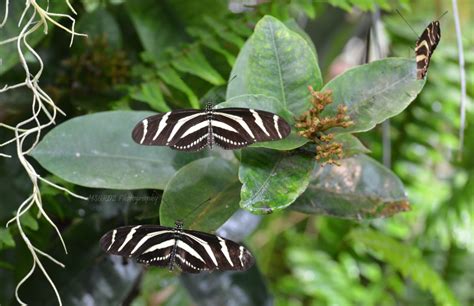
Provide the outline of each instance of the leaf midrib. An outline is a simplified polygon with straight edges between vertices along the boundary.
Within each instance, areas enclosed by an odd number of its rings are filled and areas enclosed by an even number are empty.
[[[270,22],[269,27],[271,34],[271,40],[273,48],[275,55],[278,71],[281,92],[282,96],[282,100],[285,106],[287,106],[286,95],[284,88],[284,86],[280,61],[278,54],[273,27],[273,26]]]

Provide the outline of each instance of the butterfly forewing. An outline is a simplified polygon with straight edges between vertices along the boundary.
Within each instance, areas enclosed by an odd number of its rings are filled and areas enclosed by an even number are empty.
[[[234,149],[244,147],[256,142],[264,141],[279,140],[288,136],[291,130],[290,126],[282,118],[275,114],[269,112],[258,110],[243,108],[225,108],[214,110],[212,116],[212,126],[214,138],[217,144],[226,149]]]
[[[438,44],[440,40],[440,26],[439,21],[433,21],[428,25],[419,38],[416,43],[415,51],[416,55],[417,71],[417,79],[423,79],[427,72],[430,62],[431,57]]]
[[[182,139],[183,135],[191,130],[192,133],[185,135],[187,136],[200,131],[195,126],[202,126],[202,122],[207,122],[207,117],[205,113],[198,110],[188,109],[184,109],[151,116],[144,119],[136,125],[132,133],[132,137],[136,143],[144,145],[159,145],[172,147]]]

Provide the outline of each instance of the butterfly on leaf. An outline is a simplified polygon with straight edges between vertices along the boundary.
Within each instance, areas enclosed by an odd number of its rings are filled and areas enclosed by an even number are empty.
[[[168,267],[171,271],[176,264],[183,272],[192,273],[199,273],[203,271],[222,270],[231,270],[244,271],[250,268],[254,263],[254,256],[243,246],[230,240],[214,235],[203,232],[191,230],[184,230],[181,222],[177,221],[174,228],[155,225],[140,225],[119,227],[106,233],[100,240],[101,247],[106,253],[134,258],[139,263],[151,266]]]
[[[133,140],[139,144],[146,145],[167,146],[173,149],[183,151],[198,151],[208,146],[211,148],[216,144],[225,149],[229,150],[242,148],[257,142],[280,140],[290,135],[291,127],[284,119],[277,115],[269,112],[247,108],[230,108],[214,109],[209,104],[205,110],[186,109],[176,110],[148,117],[144,119],[136,125],[132,133]]]

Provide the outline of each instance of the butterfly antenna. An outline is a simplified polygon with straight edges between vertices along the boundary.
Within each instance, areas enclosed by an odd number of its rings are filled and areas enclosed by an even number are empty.
[[[442,17],[448,13],[448,11],[447,9],[444,13],[439,16],[436,20],[438,20],[439,21]]]
[[[410,28],[417,37],[419,38],[418,34],[417,33],[411,26],[408,22],[400,12],[397,8],[396,11],[405,22]]]

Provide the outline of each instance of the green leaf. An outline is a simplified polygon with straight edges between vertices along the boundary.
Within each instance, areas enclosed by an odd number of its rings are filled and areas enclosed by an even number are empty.
[[[98,188],[125,189],[141,189],[145,188],[164,189],[169,179],[174,175],[177,170],[189,162],[204,156],[205,153],[190,153],[176,151],[166,147],[149,146],[142,146],[134,142],[131,137],[133,127],[144,118],[154,114],[150,112],[118,111],[91,114],[74,118],[56,127],[46,135],[31,154],[44,168],[65,180],[83,186]]]
[[[216,20],[208,16],[204,16],[204,20],[217,35],[223,40],[235,45],[240,48],[244,45],[244,40],[238,35],[233,32],[227,30],[225,25],[224,25]]]
[[[182,26],[175,16],[167,13],[163,6],[167,6],[161,2],[159,3],[153,0],[142,0],[140,1],[126,1],[127,11],[129,13],[135,29],[145,50],[157,60],[161,60],[165,58],[166,52],[166,47],[176,46],[188,38]]]
[[[311,38],[298,24],[294,19],[288,19],[285,23],[285,24],[289,29],[298,34],[305,40],[312,50],[316,59],[318,59],[317,51],[315,46]]]
[[[145,83],[141,84],[140,90],[136,92],[131,95],[132,98],[146,103],[152,108],[160,112],[167,112],[171,110],[166,103],[162,94],[160,87],[160,83],[157,81],[152,81]]]
[[[240,185],[237,178],[237,166],[226,160],[214,157],[209,157],[194,161],[180,169],[167,185],[164,191],[160,208],[160,224],[167,226],[174,226],[175,220],[183,220],[185,228],[209,232],[214,231],[219,227],[238,210],[239,195]]]
[[[221,46],[217,40],[213,35],[209,34],[209,32],[197,27],[191,27],[193,28],[188,28],[187,30],[190,34],[191,35],[200,38],[202,44],[207,47],[219,53],[224,56],[231,67],[234,65],[236,57],[231,53]]]
[[[252,108],[271,112],[277,114],[286,120],[292,128],[291,134],[285,139],[277,141],[263,142],[255,143],[250,147],[256,147],[269,148],[279,150],[291,150],[299,147],[308,142],[308,139],[299,136],[294,126],[294,118],[284,107],[280,101],[273,97],[262,95],[244,95],[240,96],[237,96],[217,105],[216,108],[237,107]]]
[[[175,70],[170,67],[165,67],[164,68],[160,68],[157,72],[161,79],[170,86],[175,88],[183,92],[187,96],[189,101],[192,108],[199,109],[200,107],[199,100],[190,87],[186,85]]]
[[[369,130],[379,123],[402,112],[417,96],[424,86],[426,80],[416,80],[416,64],[414,59],[392,58],[376,61],[351,69],[329,82],[322,90],[333,90],[333,102],[326,107],[322,113],[324,116],[337,114],[337,106],[342,103],[348,107],[347,113],[355,124],[347,128],[338,128],[334,130],[341,133],[352,132],[360,132]]]
[[[357,137],[351,134],[336,134],[333,140],[336,144],[336,142],[342,144],[343,154],[344,152],[344,158],[351,157],[351,156],[363,153],[363,154],[370,153],[370,150],[363,145]]]
[[[20,223],[26,227],[34,231],[38,230],[39,227],[38,224],[37,220],[32,216],[31,215],[29,211],[25,212],[20,218]]]
[[[260,214],[264,214],[283,209],[293,203],[304,191],[308,185],[311,178],[311,173],[315,163],[313,158],[307,155],[297,154],[293,152],[278,151],[265,149],[242,149],[241,163],[239,171],[239,178],[242,183],[240,206],[254,213]]]
[[[265,16],[256,25],[254,33],[245,44],[238,56],[230,78],[237,77],[229,85],[226,99],[245,94],[262,94],[274,97],[282,101],[286,108],[294,114],[299,115],[310,107],[310,94],[307,86],[312,85],[317,91],[322,85],[322,80],[316,57],[308,43],[298,34],[290,30],[281,22],[270,16]]]
[[[418,285],[423,289],[427,290],[432,294],[438,305],[461,305],[455,297],[450,289],[439,274],[431,267],[427,263],[418,249],[409,245],[397,241],[392,238],[368,229],[357,229],[350,232],[349,237],[356,245],[361,245],[364,249],[368,251],[379,259],[387,262],[404,275],[404,277],[409,277]]]
[[[292,209],[311,214],[324,214],[346,218],[363,218],[384,217],[392,215],[398,212],[409,210],[410,206],[402,182],[394,173],[366,155],[359,155],[340,161],[341,166],[329,165],[316,167],[313,172],[311,181],[308,187],[301,197],[292,205]]]
[[[367,299],[363,294],[367,290],[372,288],[363,287],[353,273],[346,270],[340,261],[335,260],[328,254],[324,251],[319,251],[311,247],[297,246],[299,247],[290,247],[286,252],[287,265],[291,270],[291,274],[286,273],[282,278],[278,279],[278,292],[286,292],[291,295],[312,297],[312,300],[318,300],[324,305],[330,305],[347,306],[364,304]],[[302,245],[301,241],[295,243]]]
[[[15,246],[15,242],[11,234],[9,229],[5,228],[0,228],[0,250],[13,247]]]
[[[207,60],[204,55],[198,47],[193,47],[188,50],[184,55],[177,58],[172,61],[172,65],[178,70],[195,75],[205,80],[214,85],[220,85],[225,84],[225,80],[221,76],[210,64]]]
[[[104,9],[100,8],[88,13],[82,14],[77,26],[76,31],[82,33],[87,34],[89,40],[101,39],[104,38],[107,42],[109,47],[113,49],[118,50],[122,48],[122,36],[120,28],[114,16]],[[80,49],[81,45],[79,44],[74,46]]]

